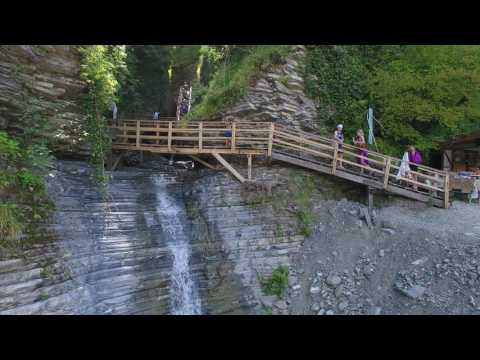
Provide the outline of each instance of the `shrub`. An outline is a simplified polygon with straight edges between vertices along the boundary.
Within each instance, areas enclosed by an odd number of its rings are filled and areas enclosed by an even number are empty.
[[[283,298],[286,291],[288,287],[288,278],[289,274],[288,267],[284,266],[280,266],[273,270],[271,277],[266,278],[264,277],[260,279],[262,290],[265,295],[275,295],[279,298]]]

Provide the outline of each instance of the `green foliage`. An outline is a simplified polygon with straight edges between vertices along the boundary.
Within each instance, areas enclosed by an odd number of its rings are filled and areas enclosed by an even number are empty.
[[[117,100],[117,92],[120,78],[124,76],[126,72],[126,64],[125,66],[126,52],[125,45],[91,45],[79,48],[82,55],[81,74],[81,78],[87,83],[89,90],[89,99],[94,105],[95,110],[102,114],[111,108],[112,102]]]
[[[105,160],[111,150],[111,137],[107,126],[107,122],[103,114],[110,110],[113,102],[118,100],[117,96],[117,92],[120,86],[120,81],[124,80],[129,72],[125,62],[127,55],[125,45],[91,45],[81,48],[82,57],[81,72],[81,78],[88,84],[88,94],[85,100],[85,108],[87,116],[87,140],[91,147],[91,162],[94,168],[94,175],[95,179],[99,184],[104,185],[108,180],[104,170]]]
[[[376,124],[376,138],[380,151],[396,156],[401,155],[405,144],[415,144],[424,154],[427,161],[430,153],[438,148],[439,143],[455,135],[476,129],[480,124],[480,47],[459,45],[446,46],[416,45],[359,45],[349,46],[338,45],[334,46],[308,46],[305,68],[307,94],[318,102],[319,123],[326,127],[325,133],[330,135],[336,123],[343,122],[346,127],[346,140],[352,138],[359,127],[366,130],[366,112],[369,103],[373,105],[376,118],[381,122]]]
[[[218,61],[221,59],[222,64],[217,63],[215,73],[209,83],[206,91],[201,102],[197,102],[188,116],[190,119],[195,118],[206,118],[232,105],[247,93],[248,87],[256,78],[260,73],[281,62],[283,58],[290,50],[290,46],[284,45],[258,45],[256,46],[250,46],[224,47],[221,51],[217,49],[208,50],[213,53],[212,57]]]
[[[284,266],[280,266],[274,269],[271,276],[267,278],[263,277],[260,280],[260,282],[264,295],[276,295],[279,299],[283,298],[287,289],[288,289],[289,275],[288,267]]]
[[[366,85],[367,75],[364,58],[358,46],[312,46],[307,48],[307,52],[305,68],[306,74],[306,93],[318,102],[319,123],[329,128],[328,132],[334,128],[337,123],[341,122],[345,123],[347,129],[351,127],[354,132],[361,125],[365,118],[364,114],[368,104],[368,95]]]
[[[17,240],[22,233],[30,235],[36,224],[47,217],[52,205],[46,193],[43,178],[51,166],[52,160],[46,139],[46,134],[49,130],[49,118],[47,113],[39,107],[37,99],[28,99],[24,105],[24,111],[18,122],[22,124],[22,130],[15,138],[4,132],[0,132],[0,189],[1,223],[0,236],[2,240],[0,246],[6,246],[19,244]]]
[[[312,232],[312,226],[314,222],[314,218],[311,207],[312,194],[315,188],[315,186],[311,177],[297,176],[294,179],[294,186],[292,190],[294,202],[296,206],[297,210],[297,218],[299,225],[300,233],[305,236],[310,236]]]
[[[13,204],[9,203],[2,203],[0,206],[0,246],[1,246],[8,242],[17,240],[24,228],[22,224],[17,206]]]
[[[457,46],[408,46],[401,57],[376,72],[369,81],[369,90],[378,109],[378,117],[382,122],[383,150],[389,150],[388,145],[403,145],[412,143],[425,153],[438,148],[438,143],[454,135],[478,128],[480,122],[480,46]],[[401,147],[396,146],[397,154]]]

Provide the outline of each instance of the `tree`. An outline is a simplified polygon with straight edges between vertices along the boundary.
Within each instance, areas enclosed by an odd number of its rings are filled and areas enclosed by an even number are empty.
[[[427,153],[438,148],[438,144],[449,137],[471,129],[480,124],[480,46],[408,46],[401,57],[382,68],[378,69],[369,80],[369,89],[378,111],[378,116],[383,125],[380,142],[385,150],[400,150],[400,146],[411,143]]]

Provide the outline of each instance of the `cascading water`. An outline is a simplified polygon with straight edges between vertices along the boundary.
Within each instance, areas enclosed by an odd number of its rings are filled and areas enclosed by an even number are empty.
[[[167,186],[172,180],[159,174],[152,176],[152,182],[155,186],[156,191],[157,203],[156,209],[167,245],[173,257],[171,279],[171,305],[172,309],[171,313],[175,315],[192,315],[201,314],[201,301],[190,271],[190,266],[191,250],[184,224],[186,223],[186,210],[173,195],[168,191]]]

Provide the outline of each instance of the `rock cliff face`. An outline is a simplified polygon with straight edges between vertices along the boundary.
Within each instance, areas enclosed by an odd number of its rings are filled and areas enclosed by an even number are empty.
[[[285,188],[288,175],[282,170],[262,167],[254,169],[257,180],[269,185],[270,189],[257,189],[239,183],[226,173],[208,173],[192,182],[187,193],[188,207],[195,224],[193,233],[201,235],[204,252],[204,263],[208,285],[206,298],[207,312],[213,314],[240,314],[251,313],[264,314],[262,304],[265,299],[260,288],[259,276],[269,276],[276,267],[290,265],[292,256],[299,251],[304,238],[299,232],[295,213],[283,212],[279,213],[265,197],[272,188]]]
[[[116,173],[107,191],[107,197],[103,199],[90,181],[88,167],[80,162],[61,162],[49,183],[49,190],[56,204],[51,223],[44,231],[53,240],[24,252],[23,256],[0,260],[0,314],[165,314],[186,313],[221,314],[256,314],[265,312],[261,304],[266,301],[260,289],[259,276],[267,276],[279,265],[289,266],[293,255],[299,252],[304,237],[299,234],[295,212],[277,212],[270,201],[260,201],[266,190],[247,189],[226,173],[205,171],[192,173],[185,177],[164,166],[146,165],[144,169],[132,169]],[[276,188],[284,189],[288,175],[283,169],[255,168],[256,177]]]
[[[285,59],[284,64],[276,67],[259,78],[254,85],[249,88],[247,96],[242,99],[236,106],[222,114],[225,120],[270,121],[279,123],[301,129],[315,129],[319,126],[316,121],[317,116],[316,107],[313,101],[305,95],[304,79],[302,72],[302,63],[305,56],[305,48],[302,46],[295,46],[291,55]]]
[[[77,149],[83,138],[81,126],[84,119],[79,102],[86,85],[79,78],[80,58],[75,46],[69,45],[0,45],[0,129],[7,129],[15,132],[20,126],[20,118],[28,103],[32,103],[32,99],[37,100],[39,109],[47,114],[55,130],[50,136],[58,148],[64,151]],[[22,124],[21,126],[28,126],[28,124]]]

